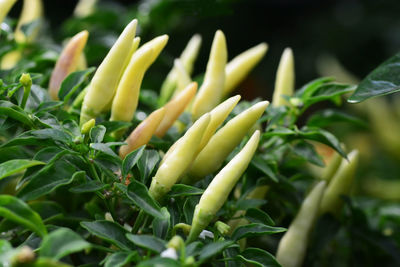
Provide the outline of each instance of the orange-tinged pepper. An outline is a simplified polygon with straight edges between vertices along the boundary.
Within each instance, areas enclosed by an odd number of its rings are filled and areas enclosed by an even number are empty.
[[[121,146],[119,150],[119,154],[122,159],[131,152],[135,150],[141,146],[147,144],[153,135],[160,122],[161,122],[165,114],[165,108],[160,108],[153,112],[134,129],[126,140],[127,145]]]
[[[58,92],[60,88],[62,81],[72,72],[76,70],[83,50],[86,44],[88,37],[89,33],[85,30],[73,36],[61,53],[57,61],[54,69],[51,76],[49,84],[49,91],[50,95],[53,100],[58,100]]]
[[[161,122],[158,127],[155,133],[156,136],[161,138],[165,135],[168,130],[184,111],[187,106],[193,98],[196,93],[197,89],[197,83],[193,82],[188,85],[184,90],[170,101],[164,106],[166,110],[166,114]]]

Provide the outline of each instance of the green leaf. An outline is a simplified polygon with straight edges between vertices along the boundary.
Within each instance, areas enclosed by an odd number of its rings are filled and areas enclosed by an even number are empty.
[[[315,90],[312,95],[311,94],[308,98],[302,99],[304,104],[303,109],[304,110],[306,109],[313,104],[323,101],[330,100],[335,102],[336,98],[337,97],[344,94],[349,93],[355,90],[356,86],[352,85],[333,83],[328,83],[322,85]]]
[[[179,262],[175,260],[170,258],[155,257],[149,260],[140,262],[137,266],[138,267],[180,267],[182,266]]]
[[[140,235],[126,234],[127,239],[134,243],[134,244],[138,246],[154,252],[160,253],[166,249],[166,242],[163,240],[151,235]]]
[[[170,223],[171,218],[170,213],[169,213],[167,208],[166,207],[162,207],[161,210],[164,216],[164,218],[156,218],[154,219],[152,224],[153,228],[153,234],[157,237],[164,239],[167,237],[170,227],[171,221]]]
[[[120,161],[120,158],[110,147],[103,143],[91,143],[90,146],[90,148],[101,152],[112,157],[112,158],[117,159]]]
[[[280,267],[281,265],[276,261],[275,257],[266,251],[263,250],[258,248],[247,248],[238,255],[236,257],[240,258],[243,262],[247,264],[251,264],[255,266],[264,267]]]
[[[122,267],[126,266],[129,262],[131,262],[133,258],[137,257],[137,251],[130,252],[120,251],[118,252],[116,252],[108,256],[107,257],[104,262],[104,267]]]
[[[274,226],[275,224],[271,217],[268,214],[261,210],[256,208],[251,208],[247,210],[245,215],[246,219],[254,223],[259,223]]]
[[[313,80],[305,85],[295,92],[294,96],[302,99],[306,99],[312,95],[320,86],[326,83],[331,82],[335,79],[331,77],[323,77],[321,78],[320,78]]]
[[[56,109],[63,105],[63,102],[59,101],[47,101],[42,103],[41,103],[35,111],[35,114],[41,114],[39,113],[44,112]]]
[[[242,198],[238,200],[235,206],[236,209],[239,210],[246,210],[252,207],[259,207],[267,203],[267,201],[263,199],[255,199],[251,198],[247,199],[246,198]]]
[[[62,206],[57,203],[58,202],[48,201],[35,201],[31,203],[30,202],[30,207],[40,215],[44,222],[48,222],[49,220],[57,218],[62,217],[65,212],[65,211]]]
[[[160,156],[157,150],[145,150],[141,158],[139,159],[138,166],[141,177],[141,181],[145,183],[150,176],[158,162],[160,161]]]
[[[114,222],[103,220],[99,220],[92,222],[80,222],[81,226],[86,229],[92,234],[124,250],[130,250],[133,248],[130,241],[126,238],[126,234],[129,233],[125,228]]]
[[[254,223],[250,224],[238,227],[233,233],[232,235],[232,239],[237,241],[243,238],[250,237],[258,236],[262,235],[279,233],[284,232],[288,229],[286,229],[281,227],[273,227],[258,223]]]
[[[93,180],[86,183],[78,185],[69,189],[70,192],[75,193],[82,193],[95,192],[110,187],[110,185],[106,184],[104,184],[98,181]]]
[[[33,166],[46,164],[45,163],[45,162],[33,160],[17,159],[13,159],[15,160],[11,160],[1,163],[0,166],[0,180],[4,178],[19,172]]]
[[[107,133],[111,133],[115,131],[117,131],[123,129],[129,128],[129,127],[133,124],[129,122],[117,121],[105,121],[103,122],[102,122],[98,125],[102,125],[107,128]]]
[[[31,230],[37,234],[41,237],[47,236],[47,231],[45,226],[40,216],[34,211],[23,201],[13,196],[7,195],[0,195],[0,216],[17,223],[22,225]]]
[[[106,128],[102,125],[97,125],[93,127],[92,127],[89,134],[92,143],[101,143],[103,140],[106,132]]]
[[[58,161],[49,168],[35,175],[28,183],[17,195],[23,200],[32,200],[44,195],[48,194],[52,192],[59,187],[70,183],[76,179],[82,179],[86,176],[84,171],[79,171],[75,172],[76,169],[70,163],[63,161]]]
[[[91,244],[86,241],[78,234],[71,230],[67,228],[61,228],[52,232],[45,237],[42,242],[40,248],[39,253],[41,257],[46,257],[51,258],[57,260],[62,258],[70,254],[74,253],[90,248]]]
[[[399,53],[384,62],[375,69],[369,74],[361,81],[353,95],[348,99],[348,102],[353,103],[357,103],[365,100],[370,98],[393,93],[400,91],[400,53]]]
[[[70,73],[63,81],[60,87],[58,94],[59,99],[65,101],[63,102],[67,102],[70,98],[82,84],[87,78],[87,77],[95,71],[95,67],[92,67],[85,70],[77,71]]]
[[[204,190],[193,186],[182,184],[176,184],[172,186],[171,190],[168,194],[168,196],[173,197],[189,196],[196,195],[201,195],[204,191]]]
[[[262,172],[270,178],[275,182],[278,182],[279,180],[278,176],[277,175],[272,168],[268,165],[268,161],[265,160],[261,157],[257,155],[255,155],[252,159],[250,164]]]
[[[160,218],[164,218],[164,215],[160,207],[157,203],[149,194],[146,186],[143,184],[135,180],[132,180],[127,189],[127,194],[128,198],[132,200],[135,204],[136,205],[146,213],[154,217]]]
[[[230,246],[235,243],[233,241],[225,240],[221,240],[223,241],[218,240],[218,241],[211,243],[210,243],[206,245],[200,250],[199,255],[199,261],[202,262],[203,262],[208,259],[221,252],[226,248]]]
[[[20,107],[10,102],[2,100],[0,100],[0,115],[5,115],[14,119],[15,120],[19,121],[24,124],[30,127],[34,127],[34,125],[32,120],[28,113],[27,113]]]
[[[293,150],[294,154],[295,154],[301,158],[310,162],[318,166],[323,167],[325,166],[321,156],[317,153],[313,145],[310,144],[304,141],[303,142],[299,142],[293,146]]]
[[[31,133],[32,135],[37,137],[40,139],[51,139],[55,141],[59,141],[68,144],[72,142],[72,136],[63,131],[56,129],[43,129],[39,130],[33,131]]]
[[[142,155],[144,151],[145,147],[145,145],[144,145],[133,151],[128,154],[124,159],[122,163],[122,177],[126,177],[126,176],[135,164],[138,162]]]
[[[29,265],[29,267],[72,267],[72,265],[66,264],[52,259],[46,258],[38,258],[35,262]]]
[[[353,116],[341,111],[332,109],[327,109],[322,111],[314,113],[307,121],[307,126],[312,127],[321,127],[321,128],[329,126],[335,123],[347,123],[354,124],[354,125],[366,128],[368,127],[368,124],[362,120],[354,116]]]

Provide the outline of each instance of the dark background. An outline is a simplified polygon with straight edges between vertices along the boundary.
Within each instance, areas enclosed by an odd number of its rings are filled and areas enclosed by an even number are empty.
[[[125,23],[136,16],[142,28],[140,34],[144,41],[160,34],[169,34],[170,39],[161,59],[165,64],[161,68],[160,77],[165,77],[174,57],[178,56],[188,40],[194,33],[200,33],[203,38],[201,53],[195,69],[197,74],[203,72],[207,61],[213,35],[217,29],[222,29],[226,35],[229,49],[229,59],[248,48],[262,42],[266,42],[270,45],[267,55],[251,75],[240,87],[246,98],[252,98],[258,95],[269,98],[272,93],[276,69],[282,52],[285,47],[290,47],[294,50],[296,71],[296,88],[311,80],[320,76],[316,68],[316,60],[322,55],[327,54],[335,56],[344,67],[359,78],[363,77],[385,59],[396,53],[400,46],[400,4],[398,0],[377,1],[373,0],[358,1],[354,0],[329,1],[305,0],[301,1],[267,0],[252,0],[248,1],[230,0],[213,1],[209,0],[131,1],[111,1],[99,0],[100,5],[115,9],[121,16],[109,22],[116,34],[121,30]],[[72,13],[77,1],[64,1],[44,0],[46,17],[49,21],[49,27],[55,38],[61,40],[71,34],[73,30],[60,27]],[[11,14],[18,17],[21,0],[13,9]],[[89,64],[96,64],[96,57],[89,56]],[[95,38],[92,33],[91,38]]]

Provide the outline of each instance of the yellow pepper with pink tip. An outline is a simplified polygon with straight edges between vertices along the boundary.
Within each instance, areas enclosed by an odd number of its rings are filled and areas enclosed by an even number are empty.
[[[160,138],[164,136],[168,130],[174,123],[183,112],[193,98],[196,93],[197,89],[197,82],[192,82],[180,93],[176,96],[163,107],[166,109],[166,114],[165,116],[157,128],[155,135]]]
[[[83,50],[86,44],[88,37],[89,33],[85,30],[77,34],[70,39],[66,46],[61,53],[57,61],[54,69],[51,76],[49,84],[49,91],[50,95],[53,100],[58,100],[58,92],[60,88],[62,81],[72,72],[76,70]]]
[[[267,100],[256,104],[236,116],[229,121],[211,137],[207,144],[198,155],[193,163],[189,172],[184,181],[186,183],[193,183],[203,178],[207,175],[217,171],[229,154],[233,151],[235,147],[239,145],[243,138],[249,131],[261,116],[263,114],[269,103]]]
[[[127,145],[121,146],[119,150],[119,154],[122,159],[126,157],[129,153],[135,150],[141,146],[147,144],[150,140],[158,126],[162,120],[165,114],[165,108],[163,107],[153,112],[134,129],[126,140]]]
[[[135,19],[128,24],[120,36],[96,71],[89,86],[82,105],[80,120],[81,125],[87,121],[98,116],[102,111],[112,100],[114,95],[125,64],[129,60],[128,56],[132,46],[136,30],[137,20]]]
[[[227,49],[225,36],[221,30],[218,30],[214,37],[207,67],[203,82],[195,99],[193,103],[191,112],[192,114],[193,120],[195,120],[205,113],[211,110],[221,102],[222,96],[224,88],[225,80],[225,68],[227,61]]]
[[[193,124],[188,130],[183,137],[178,140],[174,149],[159,167],[152,181],[149,191],[150,194],[154,199],[159,200],[166,194],[185,172],[192,162],[197,150],[197,148],[208,125],[210,120],[210,116],[207,112]]]
[[[196,205],[192,222],[192,226],[188,237],[187,242],[192,242],[198,237],[202,230],[204,230],[212,220],[216,214],[226,201],[230,193],[248,166],[258,146],[260,136],[260,132],[257,130],[252,136],[247,143],[239,153],[216,175],[202,195],[198,204]]]

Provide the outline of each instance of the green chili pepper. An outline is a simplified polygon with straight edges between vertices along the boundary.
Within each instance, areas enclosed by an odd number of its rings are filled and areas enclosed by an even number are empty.
[[[355,172],[357,167],[359,154],[357,150],[352,150],[348,155],[348,160],[342,159],[341,163],[339,167],[326,189],[321,201],[320,210],[321,214],[328,212],[333,214],[337,214],[341,209],[343,202],[341,196],[349,193],[355,176]]]
[[[201,231],[205,229],[225,202],[233,188],[246,169],[252,158],[258,146],[260,136],[260,132],[256,131],[252,136],[244,147],[214,178],[202,195],[200,200],[195,209],[190,233],[186,242],[191,242],[195,240],[201,232]],[[209,160],[212,161],[211,157]]]
[[[82,106],[80,121],[81,125],[87,121],[98,116],[105,107],[111,102],[115,92],[124,67],[126,63],[125,62],[130,60],[127,57],[131,49],[135,33],[136,32],[137,20],[135,19],[128,24],[101,64],[98,68],[89,86],[88,92],[85,96]]]
[[[168,130],[174,123],[183,112],[193,98],[196,93],[197,89],[197,83],[193,82],[188,85],[185,90],[184,90],[165,105],[166,113],[163,119],[160,124],[159,124],[155,133],[156,136],[161,138],[165,135]]]
[[[85,30],[73,36],[61,53],[57,61],[54,69],[51,76],[49,84],[49,91],[50,95],[53,100],[58,100],[58,92],[60,88],[62,81],[72,72],[76,70],[84,48],[86,44],[88,37],[89,33]]]
[[[0,24],[1,24],[6,16],[17,0],[0,0]]]
[[[281,96],[285,95],[288,96],[292,96],[294,91],[295,74],[294,71],[294,62],[293,53],[290,48],[286,48],[283,53],[280,61],[276,76],[275,87],[273,95],[272,105],[275,106],[288,105],[287,101]]]
[[[268,47],[267,43],[262,43],[249,49],[243,52],[230,61],[226,66],[225,70],[226,76],[224,90],[223,95],[225,96],[229,95],[232,91],[248,74],[257,64],[264,56],[267,51]]]
[[[194,101],[191,110],[193,119],[195,120],[205,113],[211,110],[220,103],[224,87],[225,79],[225,68],[227,60],[227,50],[225,37],[222,31],[218,30],[215,35],[213,42],[205,75],[204,80]]]
[[[194,63],[197,57],[201,43],[201,36],[196,33],[189,41],[187,45],[179,58],[179,59],[183,66],[186,72],[189,76],[192,72]],[[164,105],[170,98],[174,92],[177,85],[177,76],[176,69],[175,65],[171,70],[167,76],[166,80],[162,84],[160,92],[159,105],[160,106]]]
[[[200,142],[210,120],[210,115],[206,113],[190,127],[183,137],[178,140],[174,149],[158,168],[157,172],[153,178],[149,191],[150,195],[159,201],[171,188],[185,172],[192,162]]]
[[[143,145],[147,144],[155,132],[160,123],[165,115],[165,108],[161,108],[153,112],[134,129],[126,140],[127,145],[120,146],[119,154],[122,159],[128,154]]]
[[[214,172],[219,168],[227,157],[241,141],[261,116],[267,107],[269,103],[267,100],[254,105],[241,113],[226,123],[224,127],[223,127],[214,134],[198,155],[192,165],[188,175],[184,182],[189,183],[193,183]]]
[[[305,256],[308,240],[308,238],[317,217],[319,207],[325,189],[326,183],[325,181],[321,181],[316,185],[304,200],[297,215],[280,241],[277,252],[276,257],[279,263],[284,267],[297,267],[301,266]]]

